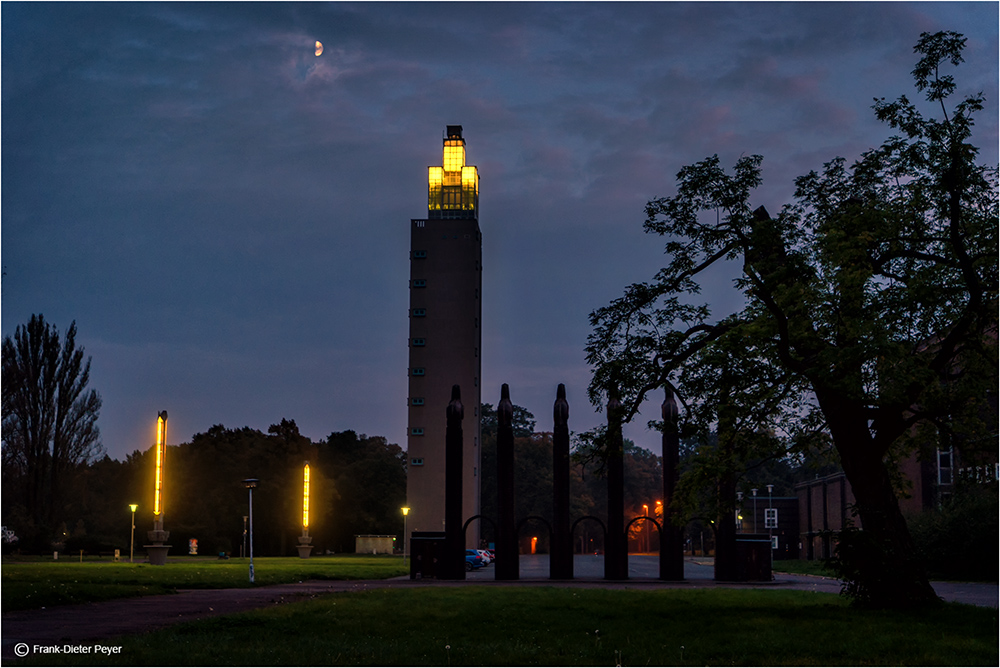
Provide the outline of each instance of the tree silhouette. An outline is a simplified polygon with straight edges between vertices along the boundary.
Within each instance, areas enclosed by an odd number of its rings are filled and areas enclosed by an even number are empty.
[[[762,456],[771,448],[815,448],[827,437],[837,451],[856,499],[865,538],[852,548],[856,601],[901,606],[938,601],[917,559],[893,486],[893,461],[921,432],[945,439],[961,434],[967,444],[988,443],[996,451],[995,422],[982,414],[983,399],[996,394],[997,234],[997,169],[975,164],[977,149],[969,144],[975,112],[982,110],[982,95],[967,96],[949,112],[944,104],[956,87],[943,68],[961,63],[965,39],[951,32],[922,35],[914,50],[921,56],[913,73],[917,87],[943,115],[928,119],[904,96],[893,102],[875,100],[875,115],[899,132],[849,166],[841,157],[796,180],[796,200],[773,219],[763,208],[751,208],[751,192],[760,184],[760,155],[740,158],[731,175],[721,168],[717,156],[680,170],[677,195],[648,202],[645,230],[665,237],[669,263],[652,282],[629,286],[624,296],[593,313],[587,360],[595,367],[590,396],[598,406],[612,387],[628,400],[630,418],[650,390],[671,383],[685,401],[687,426],[703,431],[717,424],[719,443],[730,458]],[[744,309],[714,320],[707,304],[694,303],[702,274],[721,265],[740,272],[735,284],[747,301]]]
[[[76,325],[72,323],[61,341],[57,327],[46,323],[41,314],[32,316],[28,324],[18,326],[13,337],[4,337],[2,348],[3,465],[5,475],[18,491],[14,502],[22,508],[37,537],[44,540],[55,527],[55,511],[61,507],[67,481],[77,465],[88,462],[103,452],[97,424],[102,399],[95,390],[86,390],[89,381],[90,357],[84,362],[83,349],[75,347]]]

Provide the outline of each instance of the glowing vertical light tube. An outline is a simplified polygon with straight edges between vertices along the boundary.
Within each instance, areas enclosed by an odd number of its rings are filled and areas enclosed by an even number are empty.
[[[156,445],[155,473],[154,504],[154,516],[159,518],[162,513],[161,497],[162,477],[162,471],[165,447],[165,438],[167,413],[164,411],[158,414],[157,424]]]
[[[303,512],[302,521],[304,532],[305,534],[309,524],[309,508],[310,486],[310,468],[308,462],[304,464],[303,481]]]

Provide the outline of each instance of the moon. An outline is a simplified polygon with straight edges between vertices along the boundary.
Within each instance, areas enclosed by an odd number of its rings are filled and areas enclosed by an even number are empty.
[[[316,41],[315,44],[315,56],[319,57],[323,52],[323,45],[320,41]]]

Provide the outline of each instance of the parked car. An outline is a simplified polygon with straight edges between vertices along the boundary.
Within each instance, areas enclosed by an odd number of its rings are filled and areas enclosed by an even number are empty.
[[[483,567],[485,564],[481,556],[475,550],[467,549],[465,556],[465,571],[471,571]]]
[[[493,560],[488,551],[481,549],[477,551],[478,553],[484,561],[484,565],[489,565]]]
[[[494,549],[486,549],[485,552],[489,555],[491,562],[496,560],[495,551]]]

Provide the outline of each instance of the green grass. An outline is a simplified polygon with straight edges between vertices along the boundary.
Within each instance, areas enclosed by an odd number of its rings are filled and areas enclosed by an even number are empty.
[[[772,571],[777,572],[807,575],[814,575],[828,577],[835,577],[833,571],[825,567],[823,560],[777,560],[773,562]]]
[[[4,611],[29,609],[74,603],[92,602],[134,596],[168,593],[181,589],[249,587],[312,580],[384,579],[407,573],[400,557],[388,555],[338,555],[315,557],[305,560],[294,558],[255,558],[255,586],[248,582],[248,560],[186,559],[170,561],[164,566],[135,563],[47,561],[30,563],[4,561],[0,570],[2,577],[0,600]]]
[[[372,665],[379,666],[580,665],[740,665],[744,666],[883,665],[998,665],[996,610],[949,604],[933,611],[879,612],[852,609],[836,595],[796,591],[707,589],[649,591],[559,588],[491,587],[471,585],[459,588],[392,588],[326,595],[310,601],[178,625],[165,630],[104,642],[123,646],[123,653],[114,657],[38,656],[37,665]]]

